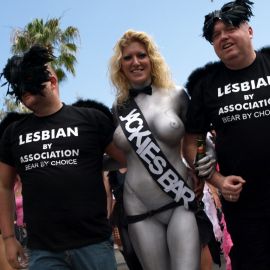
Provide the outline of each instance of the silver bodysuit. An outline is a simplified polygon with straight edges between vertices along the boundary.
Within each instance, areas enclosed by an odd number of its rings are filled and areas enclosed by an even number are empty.
[[[143,266],[144,270],[178,270],[182,269],[195,270],[199,269],[200,248],[197,224],[193,212],[187,210],[182,206],[165,211],[143,220],[129,225],[129,233],[136,252]],[[139,94],[135,100],[143,114],[153,135],[166,157],[183,178],[187,181],[187,171],[181,157],[181,142],[185,132],[183,120],[185,117],[188,104],[188,98],[186,92],[182,89],[170,90],[158,89],[153,86],[153,95]],[[124,204],[127,215],[136,215],[145,213],[152,210],[157,209],[173,201],[173,199],[163,192],[151,177],[131,147],[120,126],[117,126],[114,136],[114,143],[125,152],[127,159],[127,166],[128,170],[126,176],[124,190]]]

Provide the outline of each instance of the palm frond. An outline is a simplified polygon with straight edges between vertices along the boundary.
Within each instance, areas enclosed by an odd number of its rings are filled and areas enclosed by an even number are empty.
[[[45,21],[42,19],[37,18],[33,20],[29,23],[21,30],[16,29],[13,39],[14,43],[12,45],[12,52],[17,54],[26,52],[29,48],[35,44],[38,44],[49,48],[52,53],[59,58],[53,61],[57,70],[59,82],[67,77],[63,69],[65,69],[73,75],[75,75],[75,65],[77,61],[75,55],[78,49],[77,44],[79,37],[79,32],[77,28],[73,26],[69,26],[63,30],[61,29],[60,25],[61,17],[58,18],[50,18]]]

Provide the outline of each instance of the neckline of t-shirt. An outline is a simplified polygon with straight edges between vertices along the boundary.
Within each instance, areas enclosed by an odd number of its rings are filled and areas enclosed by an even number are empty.
[[[227,67],[226,67],[224,63],[222,63],[224,67],[229,73],[233,73],[233,74],[237,73],[241,73],[246,71],[247,70],[252,69],[256,64],[258,60],[260,53],[259,55],[257,51],[255,51],[256,55],[256,56],[253,62],[248,66],[241,69],[237,69],[237,70],[230,69]]]
[[[61,112],[64,108],[65,107],[66,107],[65,103],[62,102],[62,104],[61,108],[57,111],[51,114],[44,116],[38,116],[34,114],[33,114],[35,118],[40,119],[45,119],[50,118],[56,115]]]

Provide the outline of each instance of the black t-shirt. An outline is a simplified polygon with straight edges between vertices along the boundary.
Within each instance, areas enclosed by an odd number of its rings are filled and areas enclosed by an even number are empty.
[[[270,168],[268,161],[270,150],[270,54],[268,53],[257,52],[256,59],[250,66],[241,70],[229,70],[221,62],[216,63],[205,69],[203,77],[193,84],[192,89],[190,89],[191,101],[188,112],[186,130],[190,133],[204,133],[210,129],[212,123],[217,135],[216,140],[216,146],[217,158],[222,175],[238,175],[243,177],[247,181],[243,188],[239,201],[236,203],[232,203],[225,201],[223,205],[225,213],[230,214],[239,214],[245,216],[261,216],[270,215]]]
[[[94,109],[73,107],[64,105],[59,111],[52,115],[45,117],[38,117],[32,114],[8,127],[1,140],[0,161],[15,167],[21,178],[23,186],[24,212],[24,218],[27,225],[28,237],[28,247],[40,249],[59,250],[74,248],[102,241],[110,236],[111,230],[107,220],[106,201],[106,194],[103,183],[102,174],[102,160],[105,147],[111,142],[114,129],[108,118],[101,112]]]

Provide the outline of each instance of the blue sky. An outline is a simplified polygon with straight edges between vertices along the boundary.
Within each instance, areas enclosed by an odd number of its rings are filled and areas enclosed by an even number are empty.
[[[228,1],[218,0],[168,0],[135,0],[131,1],[121,0],[62,0],[47,0],[43,1],[31,0],[7,0],[3,6],[0,18],[0,33],[1,37],[0,50],[0,70],[2,70],[11,54],[11,34],[14,29],[23,27],[36,18],[48,19],[54,17],[62,17],[60,27],[64,28],[70,25],[77,27],[80,33],[80,42],[77,56],[78,62],[76,66],[76,77],[70,76],[60,87],[61,99],[67,104],[74,102],[78,97],[95,99],[110,107],[114,100],[114,89],[109,80],[108,69],[108,63],[113,51],[114,45],[126,30],[133,29],[147,32],[153,37],[170,68],[176,83],[182,85],[186,82],[188,75],[196,68],[217,59],[210,44],[201,37],[201,31],[205,15],[211,11],[219,8]],[[270,23],[269,16],[270,4],[269,0],[255,0],[253,11],[255,15],[250,22],[254,31],[254,48],[258,49],[269,44],[270,30]],[[3,98],[7,90],[3,86],[0,90],[0,109],[3,105]]]

